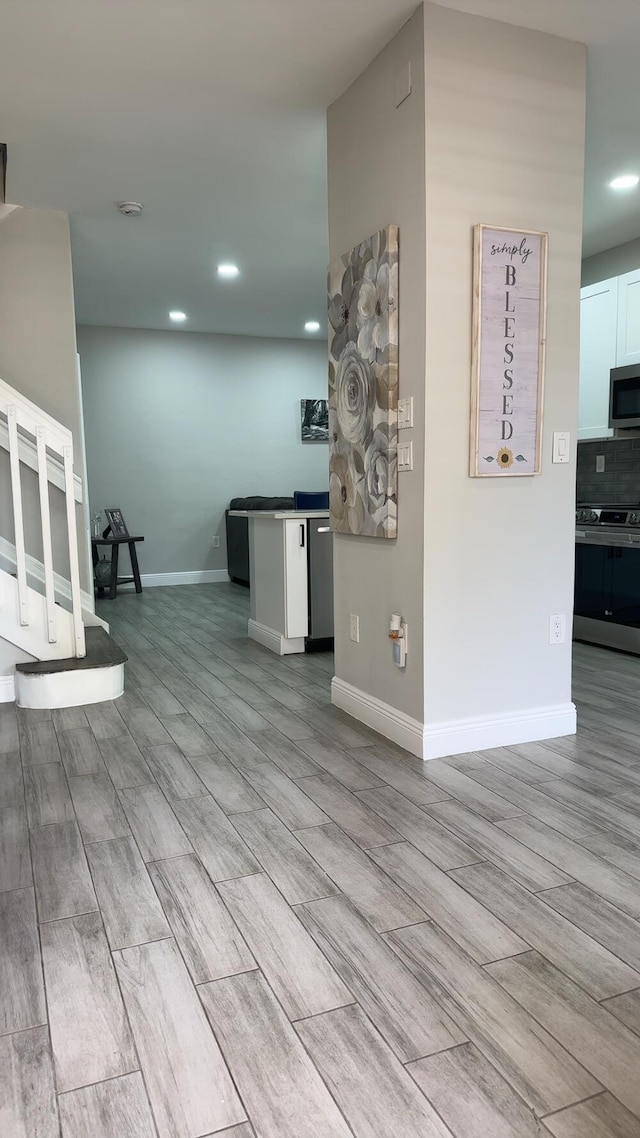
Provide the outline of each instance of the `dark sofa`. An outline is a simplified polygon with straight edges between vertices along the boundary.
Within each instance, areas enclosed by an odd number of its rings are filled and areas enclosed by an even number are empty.
[[[237,583],[249,586],[250,582],[249,557],[248,518],[228,516],[232,510],[259,510],[263,511],[292,510],[294,506],[294,497],[272,497],[254,496],[243,498],[235,498],[231,500],[225,515],[228,565],[228,572],[231,579]]]

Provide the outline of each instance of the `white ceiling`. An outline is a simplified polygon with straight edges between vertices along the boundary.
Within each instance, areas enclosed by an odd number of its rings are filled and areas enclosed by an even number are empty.
[[[327,251],[324,111],[414,11],[416,0],[1,0],[0,139],[8,144],[8,201],[68,211],[71,216],[77,309],[79,322],[167,328],[169,308],[188,312],[187,330],[298,337],[306,319],[323,319]],[[618,172],[640,168],[639,0],[439,0],[443,5],[547,31],[589,43],[589,91],[585,237],[585,255],[640,236],[640,192],[615,197],[605,183]],[[146,210],[140,219],[122,219],[113,204],[122,198],[143,201]],[[235,260],[243,271],[236,282],[221,283],[214,270],[220,260]]]

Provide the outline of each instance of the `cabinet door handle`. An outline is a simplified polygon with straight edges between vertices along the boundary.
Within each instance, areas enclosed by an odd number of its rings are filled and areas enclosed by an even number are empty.
[[[330,526],[326,526],[324,527],[318,527],[317,532],[320,533],[331,532],[331,528]]]
[[[300,535],[299,544],[302,549],[305,545],[305,527],[304,523],[300,523]]]

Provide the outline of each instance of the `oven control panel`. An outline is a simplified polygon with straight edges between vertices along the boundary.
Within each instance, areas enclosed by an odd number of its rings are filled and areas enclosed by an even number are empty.
[[[636,509],[609,507],[579,507],[576,511],[576,525],[594,525],[618,527],[640,527],[640,507]]]

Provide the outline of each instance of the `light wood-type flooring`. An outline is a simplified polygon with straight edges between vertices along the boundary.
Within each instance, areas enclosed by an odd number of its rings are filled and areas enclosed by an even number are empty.
[[[452,1138],[640,1138],[640,659],[576,644],[575,694],[581,714],[578,736],[421,763],[330,706],[331,656],[276,657],[247,638],[248,593],[235,585],[151,589],[99,606],[128,655],[126,694],[116,702],[48,713],[0,707],[0,1135],[11,1138]]]

